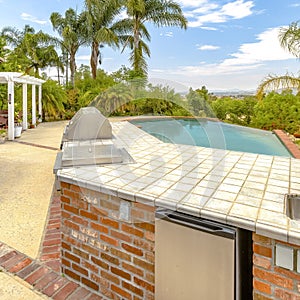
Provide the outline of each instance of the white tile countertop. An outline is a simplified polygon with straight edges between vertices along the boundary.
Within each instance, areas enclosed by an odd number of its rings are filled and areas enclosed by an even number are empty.
[[[300,160],[298,159],[230,151],[193,146],[164,143],[133,125],[127,122],[112,122],[114,138],[113,143],[119,147],[124,147],[134,159],[134,163],[125,164],[95,165],[63,168],[57,174],[59,180],[71,183],[94,190],[111,194],[127,200],[151,203],[156,206],[173,209],[178,211],[242,228],[279,240],[300,245],[300,222],[288,218],[285,213],[285,194],[290,193],[300,194]]]

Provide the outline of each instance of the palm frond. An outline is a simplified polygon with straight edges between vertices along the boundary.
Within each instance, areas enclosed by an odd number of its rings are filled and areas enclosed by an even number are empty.
[[[285,74],[287,75],[279,76],[275,76],[269,75],[259,86],[257,90],[256,97],[257,95],[258,100],[262,100],[264,95],[266,92],[290,89],[295,89],[300,92],[300,78],[292,76],[293,75]]]

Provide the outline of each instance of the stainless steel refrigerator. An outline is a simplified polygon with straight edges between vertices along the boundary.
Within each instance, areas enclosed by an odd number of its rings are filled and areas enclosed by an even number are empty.
[[[155,249],[155,300],[166,300],[170,299],[175,300],[195,299],[204,300],[240,300],[252,299],[252,237],[251,232],[184,214],[168,210],[157,210],[156,216]]]

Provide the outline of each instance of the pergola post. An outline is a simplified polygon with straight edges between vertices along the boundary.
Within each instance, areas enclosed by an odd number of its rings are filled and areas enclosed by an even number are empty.
[[[23,102],[22,119],[22,124],[23,130],[27,130],[28,126],[28,121],[27,104],[27,100],[28,102],[27,95],[27,84],[25,83],[23,83],[23,96],[22,98]]]
[[[34,83],[32,86],[32,125],[36,126],[36,86]]]
[[[10,77],[8,80],[8,140],[14,140],[14,82]]]
[[[23,90],[22,115],[23,113],[22,122],[22,127],[25,131],[28,127],[28,84],[32,85],[32,124],[35,126],[37,122],[37,111],[36,86],[39,86],[38,97],[38,113],[42,116],[42,85],[45,81],[45,80],[37,78],[17,72],[0,72],[0,84],[7,84],[8,88],[8,125],[7,134],[9,140],[14,140],[15,136],[15,126],[14,91],[14,84],[16,83],[23,84]]]
[[[40,84],[38,87],[38,121],[41,122],[42,122],[42,87]]]

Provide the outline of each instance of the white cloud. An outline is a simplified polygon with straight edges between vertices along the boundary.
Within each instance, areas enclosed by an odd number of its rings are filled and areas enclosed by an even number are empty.
[[[199,27],[204,30],[212,31],[216,31],[218,29],[214,27],[204,26]]]
[[[176,74],[182,76],[191,78],[194,76],[214,77],[220,75],[229,75],[233,76],[239,74],[244,74],[247,72],[255,70],[265,65],[265,62],[276,61],[282,61],[294,58],[293,56],[281,48],[278,39],[278,34],[279,28],[271,28],[257,35],[257,42],[253,43],[245,43],[240,46],[237,52],[230,54],[230,58],[225,59],[219,63],[209,64],[201,62],[198,65],[182,66],[174,70],[165,70],[163,74]],[[214,50],[212,45],[204,45],[197,48],[200,50]]]
[[[207,0],[196,0],[198,1],[194,0],[178,0],[177,2],[184,7],[200,7],[208,2]]]
[[[39,20],[38,18],[26,13],[22,13],[21,16],[22,19],[28,21],[35,23],[37,23],[43,25],[47,23],[47,21],[45,20]]]
[[[273,61],[284,60],[289,59],[294,57],[284,50],[280,45],[278,38],[279,28],[272,28],[260,33],[257,37],[258,42],[252,43],[246,43],[241,45],[238,52],[231,54],[231,58],[227,59],[222,62],[222,65],[227,66],[247,65],[259,63],[267,61]]]
[[[216,50],[220,48],[219,46],[209,45],[201,45],[203,46],[197,45],[197,49],[202,51],[209,50]]]
[[[222,7],[221,13],[227,16],[231,17],[235,19],[240,19],[248,16],[252,14],[252,13],[251,9],[255,6],[254,5],[253,1],[248,1],[244,2],[244,0],[238,0],[234,2],[232,2],[227,4]]]
[[[244,18],[253,14],[252,8],[254,7],[254,1],[236,0],[223,5],[223,6],[219,5],[216,1],[193,1],[193,5],[188,1],[182,0],[181,2],[184,8],[184,13],[189,21],[188,25],[191,27],[203,27],[204,24],[213,23],[224,23],[230,20],[235,19],[240,19]]]
[[[160,36],[163,36],[172,38],[173,36],[173,32],[169,31],[170,32],[160,33]]]

